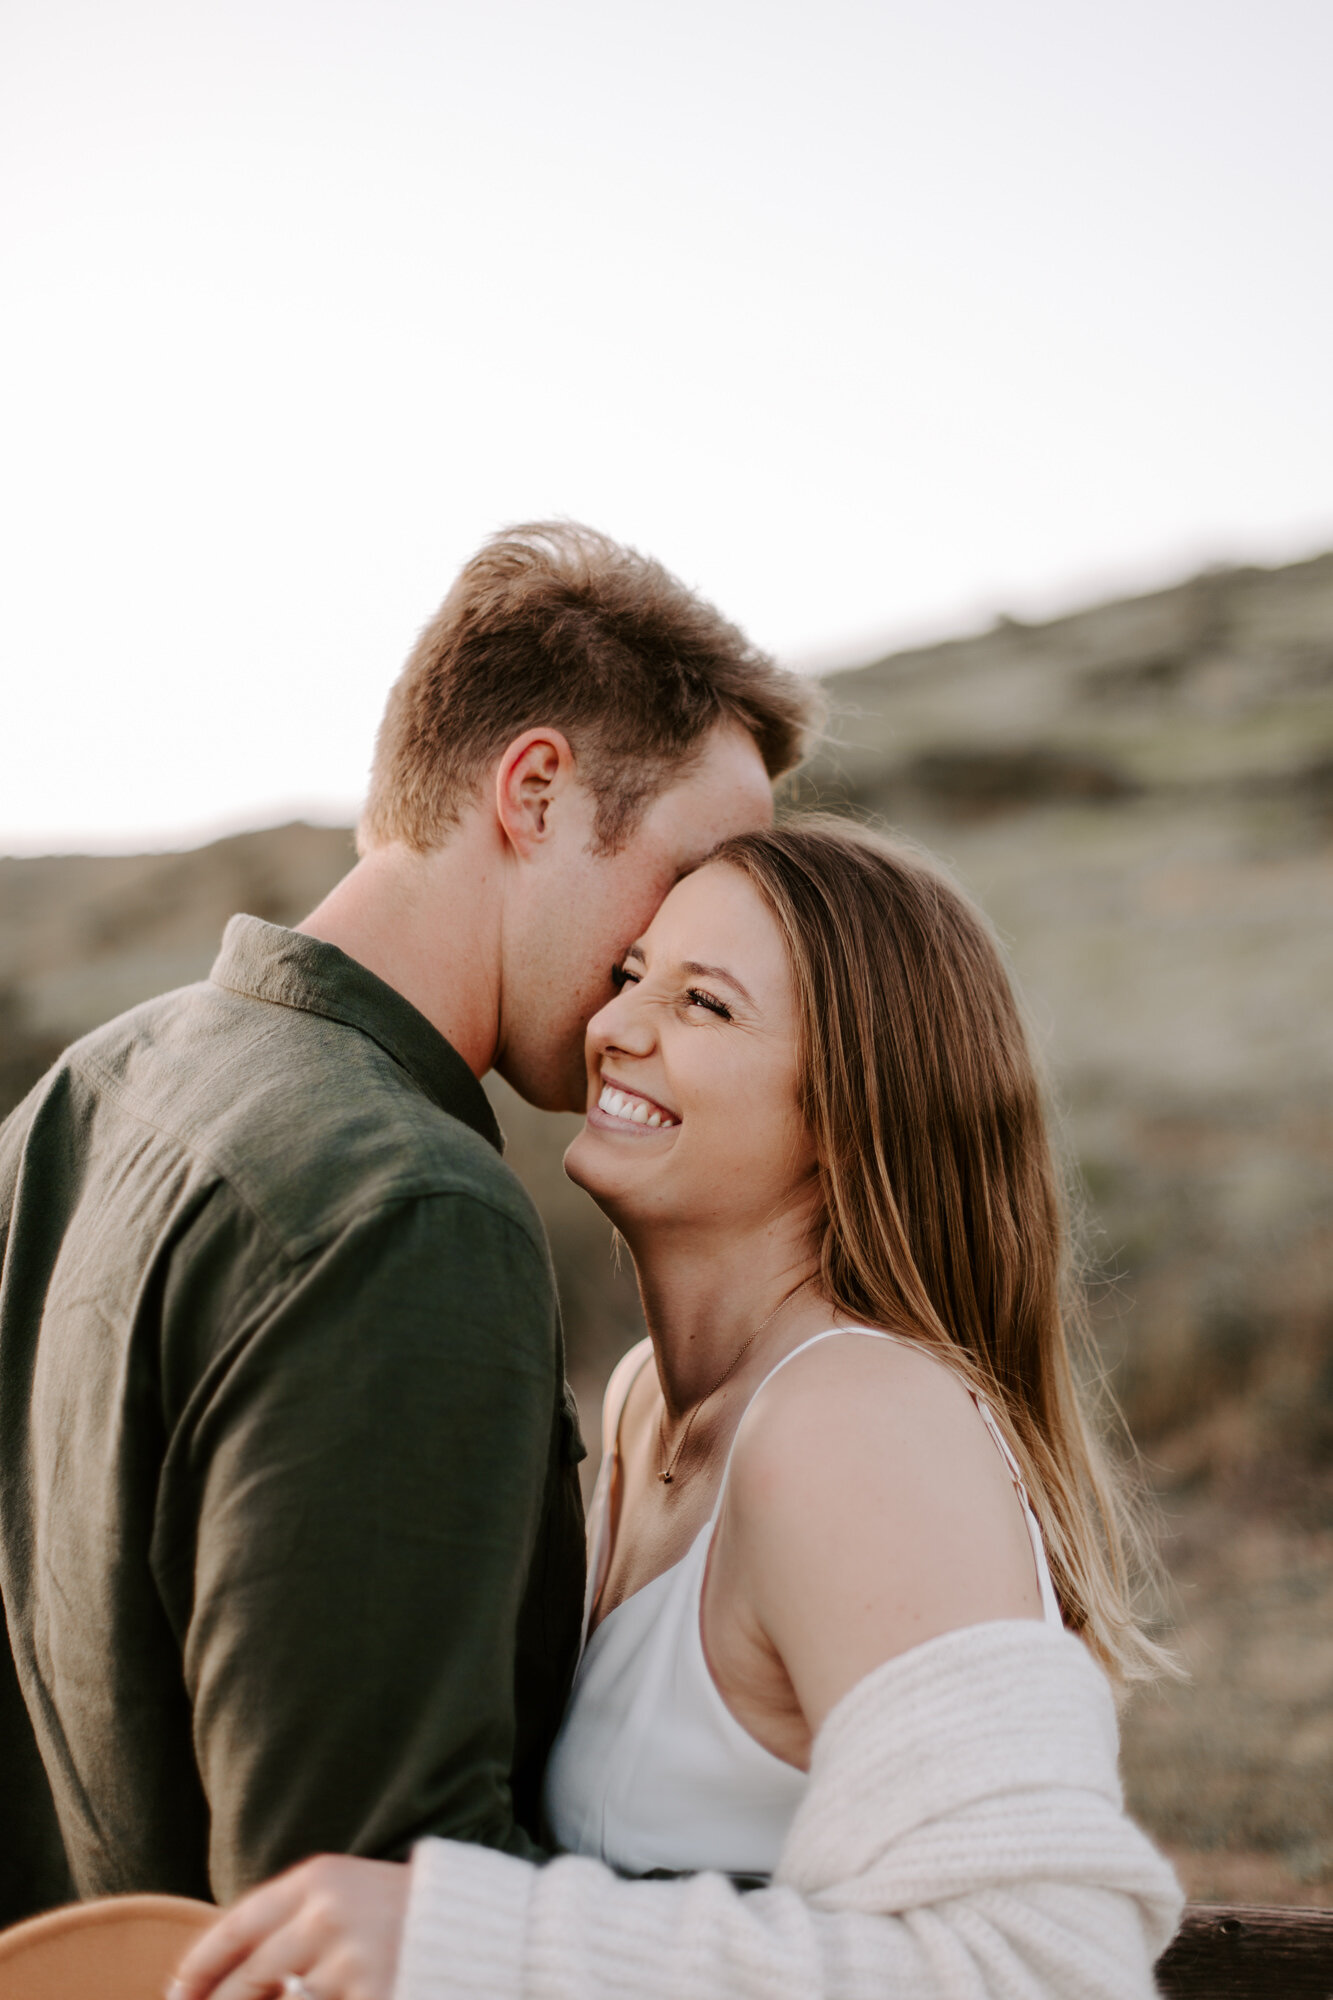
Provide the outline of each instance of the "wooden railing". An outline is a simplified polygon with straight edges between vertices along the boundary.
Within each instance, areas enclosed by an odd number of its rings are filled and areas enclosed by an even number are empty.
[[[1187,1906],[1180,1931],[1156,1967],[1160,1992],[1170,2000],[1333,2000],[1333,1910],[1237,1906]]]

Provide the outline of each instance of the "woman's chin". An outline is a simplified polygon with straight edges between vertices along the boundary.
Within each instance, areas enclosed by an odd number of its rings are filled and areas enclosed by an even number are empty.
[[[622,1198],[628,1194],[634,1177],[627,1169],[631,1164],[621,1146],[610,1144],[593,1128],[586,1124],[569,1145],[563,1157],[565,1176],[586,1193],[614,1224],[619,1225],[622,1215]]]
[[[585,1125],[569,1144],[563,1157],[563,1166],[566,1177],[586,1192],[600,1206],[605,1206],[603,1196],[613,1198],[616,1179],[615,1163],[606,1157],[610,1149],[598,1142],[597,1136]]]

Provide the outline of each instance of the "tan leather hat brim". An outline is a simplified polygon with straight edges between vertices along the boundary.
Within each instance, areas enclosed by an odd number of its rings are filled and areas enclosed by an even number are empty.
[[[220,1912],[212,1905],[190,1899],[153,1895],[131,1895],[74,1904],[31,1919],[0,1933],[0,2000],[161,2000],[170,1977],[195,1936],[216,1920]]]

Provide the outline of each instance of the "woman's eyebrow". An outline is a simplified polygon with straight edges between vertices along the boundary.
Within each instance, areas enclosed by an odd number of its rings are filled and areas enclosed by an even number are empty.
[[[692,975],[718,979],[729,985],[751,1006],[756,1005],[752,997],[739,979],[723,967],[710,965],[692,961],[685,961],[682,967],[684,971]]]
[[[737,977],[722,967],[710,965],[695,961],[682,961],[679,969],[692,976],[708,977],[718,979],[729,985],[751,1006],[757,1005],[747,989]],[[624,961],[634,959],[646,964],[643,948],[637,943],[628,947],[622,956]]]

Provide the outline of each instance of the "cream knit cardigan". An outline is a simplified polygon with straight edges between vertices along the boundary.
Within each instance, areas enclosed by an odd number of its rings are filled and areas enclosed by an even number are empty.
[[[418,1844],[394,2000],[880,2000],[1144,2000],[1155,1991],[1151,1966],[1177,1925],[1182,1898],[1170,1868],[1121,1810],[1115,1709],[1104,1677],[1077,1638],[1034,1621],[1002,1621],[948,1633],[882,1665],[851,1690],[829,1715],[814,1745],[809,1785],[791,1826],[771,1886],[742,1894],[722,1875],[629,1881],[594,1859],[567,1856],[537,1866],[491,1850],[431,1839]]]

